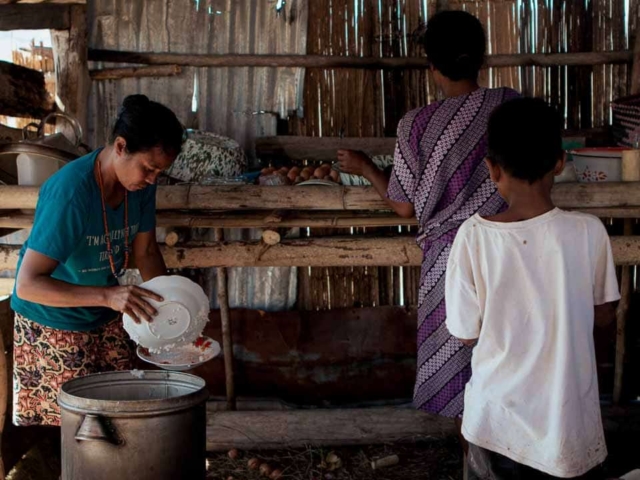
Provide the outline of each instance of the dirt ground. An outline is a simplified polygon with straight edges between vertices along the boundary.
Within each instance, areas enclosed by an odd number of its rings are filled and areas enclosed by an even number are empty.
[[[456,480],[462,479],[462,456],[456,440],[452,438],[447,440],[437,440],[411,445],[393,445],[328,448],[312,448],[257,452],[240,452],[240,456],[235,460],[231,460],[226,453],[210,454],[208,460],[208,479],[219,480],[256,480],[265,478],[259,471],[250,469],[247,464],[250,459],[257,458],[263,463],[267,463],[273,468],[278,468],[283,471],[282,480],[407,480],[411,479]],[[398,465],[372,470],[370,461],[396,454],[400,459]],[[337,456],[340,462],[334,462]]]
[[[287,450],[240,452],[237,459],[231,460],[227,453],[208,454],[208,480],[257,480],[266,478],[257,470],[251,470],[248,466],[248,461],[253,458],[282,470],[282,480],[462,480],[462,455],[456,438],[436,440],[414,444],[329,448],[308,448]],[[607,441],[609,455],[604,465],[608,478],[616,478],[640,466],[640,415],[608,416]],[[399,458],[399,464],[374,471],[371,467],[371,460],[397,454]],[[327,459],[332,452],[341,460],[339,468],[331,469],[332,465]]]

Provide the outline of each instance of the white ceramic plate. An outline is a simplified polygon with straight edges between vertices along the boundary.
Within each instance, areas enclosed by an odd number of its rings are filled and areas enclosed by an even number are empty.
[[[219,355],[221,351],[220,343],[208,337],[202,336],[197,341],[189,344],[180,346],[173,349],[156,353],[147,350],[140,346],[137,349],[137,354],[140,359],[166,370],[179,371],[189,370],[203,364]]]
[[[154,350],[181,345],[195,341],[201,334],[208,320],[209,306],[209,300],[200,286],[185,277],[177,276],[161,276],[139,286],[158,294],[164,298],[164,302],[158,302],[148,299],[149,303],[158,311],[158,315],[150,322],[143,321],[139,324],[135,323],[129,315],[123,315],[123,325],[130,337],[138,344],[146,348]]]

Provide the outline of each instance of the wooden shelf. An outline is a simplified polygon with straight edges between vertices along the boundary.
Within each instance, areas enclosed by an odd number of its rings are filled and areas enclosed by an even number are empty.
[[[337,211],[341,210],[354,211],[388,211],[389,208],[372,187],[324,186],[259,186],[253,185],[231,186],[211,186],[179,185],[179,186],[158,186],[157,201],[157,210],[203,210],[226,211],[254,210]],[[568,209],[600,209],[623,208],[625,217],[640,216],[640,185],[637,181],[628,183],[559,184],[554,187],[553,198],[558,207]],[[0,210],[35,209],[38,197],[38,187],[15,186],[0,185]]]

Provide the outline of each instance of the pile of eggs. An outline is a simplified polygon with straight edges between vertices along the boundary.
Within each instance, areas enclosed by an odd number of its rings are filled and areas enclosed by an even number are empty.
[[[340,176],[338,171],[332,169],[330,164],[325,163],[317,167],[307,166],[302,168],[297,166],[290,167],[283,167],[279,169],[269,167],[262,169],[261,174],[264,177],[272,175],[280,176],[285,178],[288,184],[297,184],[308,180],[315,179],[331,181],[336,183],[340,183]]]

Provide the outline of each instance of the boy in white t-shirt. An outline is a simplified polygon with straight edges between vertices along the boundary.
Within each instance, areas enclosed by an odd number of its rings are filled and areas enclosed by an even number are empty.
[[[593,336],[594,324],[606,324],[614,318],[619,292],[609,239],[604,227],[596,217],[555,208],[550,195],[555,177],[564,167],[561,139],[561,120],[557,112],[540,99],[520,98],[503,104],[492,114],[488,129],[489,145],[487,163],[492,178],[509,207],[505,212],[489,218],[473,217],[462,225],[451,250],[446,279],[447,326],[452,335],[468,343],[475,343],[472,362],[472,377],[466,388],[462,433],[470,444],[468,459],[469,478],[487,480],[568,478],[603,478],[599,466],[607,455],[601,419]]]

